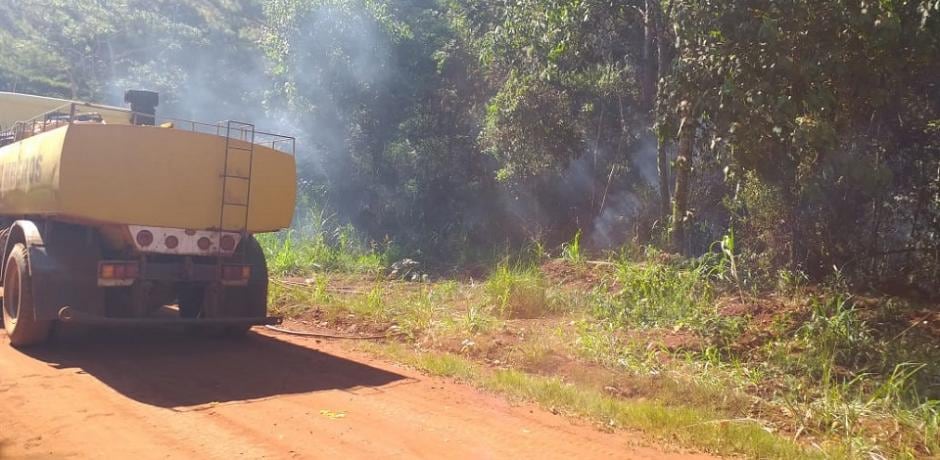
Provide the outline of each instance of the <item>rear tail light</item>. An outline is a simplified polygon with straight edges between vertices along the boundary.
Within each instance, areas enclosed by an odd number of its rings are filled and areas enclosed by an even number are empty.
[[[99,263],[99,270],[98,274],[100,279],[107,280],[130,280],[138,278],[140,274],[139,263],[137,262],[113,261],[115,262],[103,262]]]
[[[144,247],[150,246],[153,242],[154,238],[153,233],[147,230],[140,230],[136,235],[136,240],[139,246]]]
[[[222,279],[226,281],[244,281],[249,279],[251,275],[251,269],[249,265],[224,265],[222,268]]]

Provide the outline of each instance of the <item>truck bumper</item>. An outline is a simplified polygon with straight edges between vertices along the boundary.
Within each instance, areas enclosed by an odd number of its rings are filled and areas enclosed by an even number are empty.
[[[251,272],[250,266],[243,264],[193,263],[189,257],[177,262],[150,262],[142,263],[138,261],[116,260],[103,260],[98,263],[98,277],[97,286],[102,287],[125,287],[133,285],[137,281],[176,282],[193,282],[197,283],[212,282],[219,282],[225,286],[243,286],[247,285]]]
[[[60,309],[58,315],[58,320],[67,323],[96,325],[131,326],[217,325],[224,326],[255,325],[273,325],[280,324],[282,319],[278,317],[217,318],[116,318],[93,315],[67,306]]]

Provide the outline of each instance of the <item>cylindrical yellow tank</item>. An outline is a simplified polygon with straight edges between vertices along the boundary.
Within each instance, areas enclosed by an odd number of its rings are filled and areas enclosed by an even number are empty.
[[[47,131],[0,148],[0,215],[43,216],[92,225],[121,224],[217,231],[223,218],[221,230],[256,232],[274,231],[290,226],[295,204],[296,172],[293,155],[270,148],[220,136],[171,128],[120,124],[70,124]],[[223,184],[227,194],[223,201]]]

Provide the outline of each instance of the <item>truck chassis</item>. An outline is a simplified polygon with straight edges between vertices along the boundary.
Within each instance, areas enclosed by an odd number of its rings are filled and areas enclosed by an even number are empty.
[[[202,331],[216,335],[241,336],[253,325],[276,324],[280,319],[267,316],[267,269],[261,247],[253,237],[246,235],[236,250],[227,256],[154,255],[110,248],[96,227],[47,219],[23,219],[1,222],[0,245],[3,249],[1,266],[3,325],[13,346],[35,345],[46,341],[56,322],[119,326],[174,325],[196,325]],[[122,271],[119,278],[115,277],[114,266],[137,267]],[[226,273],[240,275],[239,280],[226,277]],[[112,268],[111,274],[105,273],[107,266]]]

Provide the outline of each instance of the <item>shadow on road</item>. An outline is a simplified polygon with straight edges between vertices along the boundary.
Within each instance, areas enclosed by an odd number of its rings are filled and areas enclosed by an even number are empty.
[[[57,342],[41,348],[28,350],[28,354],[59,369],[80,369],[124,395],[140,402],[166,408],[192,406],[215,402],[227,402],[327,390],[381,386],[407,378],[401,375],[254,333],[240,341],[201,339],[170,331],[103,331],[95,336],[78,341]]]

